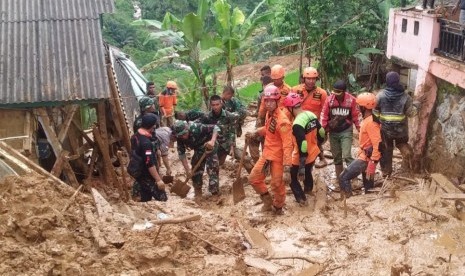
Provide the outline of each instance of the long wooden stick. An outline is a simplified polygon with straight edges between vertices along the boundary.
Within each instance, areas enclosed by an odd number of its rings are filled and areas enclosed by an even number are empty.
[[[441,215],[437,215],[421,208],[413,205],[408,205],[411,207],[423,213],[427,214],[436,219],[440,221],[447,221],[450,220],[446,217]]]
[[[196,221],[200,220],[201,216],[202,215],[194,215],[192,216],[188,216],[179,218],[169,219],[159,220],[155,220],[149,221],[152,223],[156,225],[176,224],[187,222]]]
[[[61,212],[63,213],[64,212],[67,210],[76,197],[77,195],[83,187],[82,183],[78,188],[73,194],[70,198],[67,203],[64,207]]]
[[[206,243],[222,252],[228,254],[235,256],[239,256],[239,254],[225,250],[218,246],[214,244],[207,240],[206,240],[195,234],[191,231],[185,228],[184,231],[193,236]]]
[[[399,176],[394,176],[396,175],[392,176],[391,177],[393,178],[406,181],[410,182],[414,184],[420,184],[415,180],[410,178]]]
[[[291,255],[289,256],[273,256],[266,258],[267,260],[282,259],[297,259],[304,260],[310,263],[322,264],[321,263],[323,262],[317,261],[315,260],[305,256]]]

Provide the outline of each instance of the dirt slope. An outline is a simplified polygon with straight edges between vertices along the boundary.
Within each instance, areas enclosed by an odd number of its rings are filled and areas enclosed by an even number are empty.
[[[120,232],[125,241],[123,246],[109,246],[104,250],[98,246],[92,231],[96,228],[86,220],[84,212],[89,209],[94,216],[98,217],[91,195],[79,195],[67,211],[60,212],[73,193],[73,189],[61,186],[36,175],[6,178],[0,185],[0,261],[0,275],[245,275],[403,275],[445,275],[465,275],[465,226],[452,201],[441,199],[442,190],[428,180],[416,178],[417,184],[399,180],[389,181],[386,193],[361,195],[358,182],[354,183],[357,195],[347,200],[347,210],[336,192],[326,192],[327,185],[331,185],[334,175],[332,166],[314,171],[317,181],[316,195],[310,201],[310,206],[300,208],[288,190],[285,215],[279,217],[259,212],[261,202],[250,186],[246,186],[247,199],[234,206],[230,192],[234,180],[235,161],[228,159],[220,174],[220,184],[223,198],[214,201],[206,195],[204,200],[198,204],[192,200],[192,191],[185,200],[171,194],[168,202],[130,203],[112,202],[112,215],[101,221],[99,227],[102,231],[110,226]],[[139,226],[163,218],[176,218],[200,214],[201,220],[187,223],[151,227],[144,230],[133,230],[133,225]],[[410,206],[411,204],[446,218],[447,221],[435,220]],[[170,151],[177,177],[182,177],[183,171],[174,150]],[[244,131],[251,128],[253,123],[250,117]],[[272,259],[293,256],[293,259]],[[204,183],[209,178],[205,174]],[[244,140],[239,140],[240,147]]]

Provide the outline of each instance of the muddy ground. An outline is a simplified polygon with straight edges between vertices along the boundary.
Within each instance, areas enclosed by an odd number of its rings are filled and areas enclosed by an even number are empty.
[[[228,159],[220,174],[222,198],[213,200],[205,190],[205,198],[199,203],[194,202],[192,191],[184,200],[171,193],[167,203],[156,202],[142,203],[132,201],[125,203],[115,200],[115,191],[97,186],[102,195],[111,203],[110,210],[100,218],[90,193],[81,193],[72,201],[67,210],[63,211],[74,191],[71,187],[58,184],[41,176],[35,175],[5,178],[0,184],[0,275],[465,275],[465,226],[461,220],[463,216],[454,205],[454,201],[441,199],[444,192],[427,177],[403,174],[410,180],[387,180],[385,193],[380,193],[381,187],[371,194],[361,194],[359,181],[353,182],[357,195],[347,199],[346,208],[338,193],[326,187],[334,185],[333,166],[314,170],[317,187],[308,207],[298,206],[289,190],[284,216],[260,213],[260,200],[249,185],[245,186],[247,198],[235,206],[230,193],[237,165],[236,161]],[[178,224],[169,224],[162,227],[148,223],[164,219],[178,218],[200,214],[200,220]],[[177,177],[183,177],[182,166],[177,161],[176,151],[170,151]],[[95,239],[96,230],[106,239],[107,243]],[[414,209],[410,205],[429,211],[437,218]],[[252,128],[254,118],[248,118],[245,130]],[[384,181],[378,174],[378,185]],[[96,221],[89,220],[89,213]],[[122,242],[111,242],[120,238]],[[238,147],[244,141],[239,139]],[[243,170],[244,178],[248,174]]]

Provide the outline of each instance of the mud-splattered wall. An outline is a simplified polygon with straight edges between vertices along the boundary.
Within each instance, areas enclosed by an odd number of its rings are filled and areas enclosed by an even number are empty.
[[[438,81],[438,98],[437,105],[435,109],[435,117],[437,118],[432,120],[431,130],[429,136],[426,157],[426,164],[431,172],[440,172],[447,176],[457,184],[465,183],[465,90],[459,88],[442,81]]]

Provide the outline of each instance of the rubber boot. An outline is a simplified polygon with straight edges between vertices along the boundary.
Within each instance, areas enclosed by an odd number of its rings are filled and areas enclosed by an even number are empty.
[[[196,201],[200,201],[202,198],[202,187],[194,187],[194,200]]]
[[[263,202],[263,205],[261,209],[262,212],[272,211],[272,198],[268,191],[265,193],[261,195],[260,196]]]

